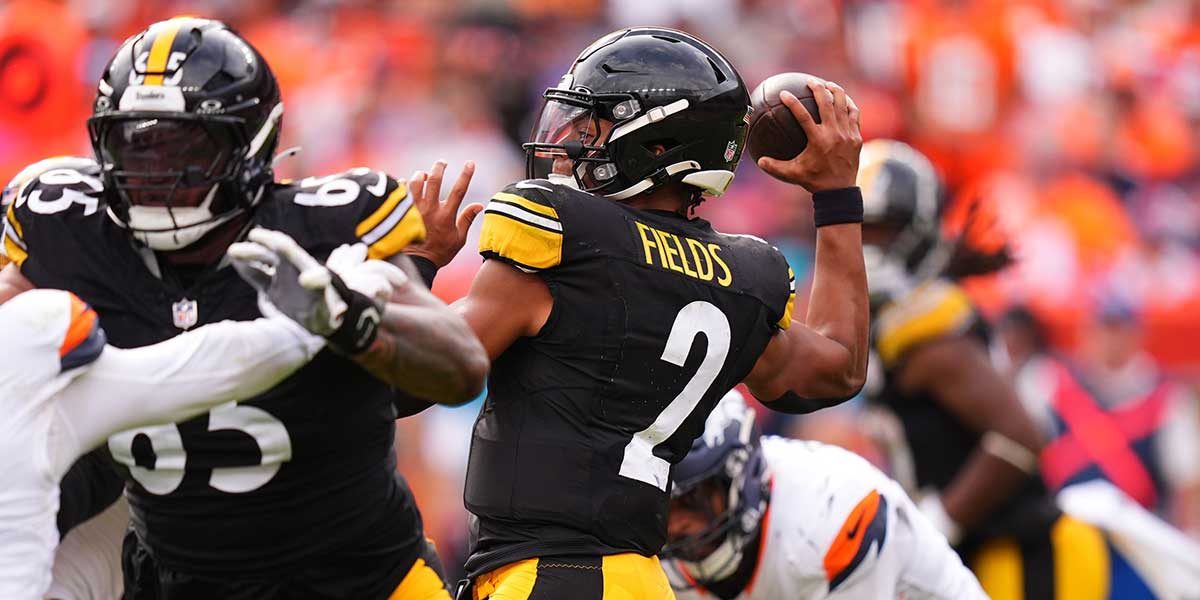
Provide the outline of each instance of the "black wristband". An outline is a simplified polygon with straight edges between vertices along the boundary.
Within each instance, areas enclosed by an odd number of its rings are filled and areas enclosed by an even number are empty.
[[[375,302],[362,293],[349,289],[341,278],[335,273],[331,273],[333,286],[339,295],[348,305],[340,327],[326,338],[329,346],[345,354],[352,355],[358,354],[368,349],[377,336],[381,317],[381,313]]]
[[[426,257],[413,255],[408,255],[409,259],[412,261],[427,288],[432,288],[433,282],[438,270],[437,265],[432,261]]]
[[[815,227],[851,223],[862,223],[864,214],[862,193],[860,188],[856,186],[831,190],[822,190],[813,194],[814,221]]]

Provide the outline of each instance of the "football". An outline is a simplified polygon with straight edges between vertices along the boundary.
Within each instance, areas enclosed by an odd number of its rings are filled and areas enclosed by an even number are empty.
[[[798,98],[817,123],[821,122],[814,96],[807,83],[810,78],[820,79],[804,73],[789,72],[771,76],[758,85],[750,94],[752,109],[747,140],[747,150],[756,162],[762,155],[781,160],[790,160],[804,150],[807,144],[807,136],[786,105],[781,102],[779,95],[781,91],[788,90]]]

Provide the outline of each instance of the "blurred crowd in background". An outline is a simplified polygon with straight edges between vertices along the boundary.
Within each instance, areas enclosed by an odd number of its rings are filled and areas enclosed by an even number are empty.
[[[0,6],[0,179],[7,179],[27,163],[52,154],[90,154],[84,124],[100,71],[122,40],[156,20],[183,13],[221,18],[247,36],[263,53],[281,81],[286,107],[282,145],[304,149],[279,165],[280,178],[324,174],[364,164],[403,177],[444,157],[455,171],[467,158],[479,163],[469,200],[480,201],[525,173],[521,147],[545,88],[556,83],[580,48],[621,25],[671,25],[701,36],[729,56],[751,88],[770,74],[787,71],[809,72],[842,84],[862,109],[864,138],[891,137],[906,140],[929,155],[943,174],[950,206],[978,202],[991,222],[984,235],[1004,235],[1018,260],[1008,271],[966,285],[985,314],[1008,325],[1025,323],[1005,316],[1028,314],[1044,327],[1038,338],[1076,365],[1100,400],[1115,407],[1168,377],[1177,382],[1184,418],[1196,419],[1194,387],[1200,379],[1200,22],[1200,3],[1178,0],[147,0],[10,0]],[[466,535],[460,488],[474,407],[432,410],[399,423],[398,454],[448,566],[458,565]],[[730,193],[699,208],[720,229],[768,238],[788,255],[800,280],[810,269],[814,231],[805,191],[773,181],[744,159]],[[876,458],[853,407],[804,420],[773,420],[766,428],[832,440]],[[449,301],[461,296],[481,259],[469,249],[439,275],[435,291]],[[1180,493],[1200,498],[1196,460],[1182,460]],[[1196,533],[1196,517],[1166,508],[1167,516]]]

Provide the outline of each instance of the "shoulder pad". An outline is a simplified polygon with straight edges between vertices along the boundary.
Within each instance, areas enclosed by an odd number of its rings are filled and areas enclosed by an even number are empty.
[[[774,325],[781,330],[788,329],[792,324],[796,292],[795,274],[783,252],[777,247],[768,241],[750,234],[733,234],[712,230],[730,247],[749,254],[754,270],[763,281],[754,286],[762,291],[757,293],[771,312],[772,317],[776,319]]]
[[[794,306],[796,297],[796,293],[795,286],[796,286],[795,277],[793,269],[789,267],[787,271],[789,280],[789,286],[790,294],[787,300],[786,306],[784,308],[783,315],[776,324],[779,329],[785,330],[789,328],[792,322]]]
[[[23,170],[7,187],[16,189],[4,215],[2,254],[20,266],[29,257],[28,230],[40,219],[71,215],[92,216],[100,212],[104,190],[99,167],[94,161],[75,157],[57,157],[38,162]]]
[[[51,170],[62,169],[74,170],[97,177],[99,173],[99,165],[91,158],[72,156],[55,156],[30,164],[13,177],[4,188],[0,200],[0,213],[7,209],[26,184],[38,178],[43,174]]]
[[[935,280],[920,285],[904,296],[882,307],[877,321],[876,344],[881,359],[885,366],[891,367],[911,349],[927,341],[961,334],[970,328],[975,318],[975,310],[966,293],[957,285],[941,280]]]
[[[0,312],[0,346],[6,367],[12,370],[7,376],[17,379],[48,378],[95,361],[105,348],[106,340],[97,315],[89,306],[71,292],[49,289],[35,289],[17,295],[3,306]]]
[[[322,221],[340,218],[344,222],[352,221],[354,237],[368,246],[370,259],[386,259],[396,254],[410,244],[424,240],[426,232],[419,210],[415,207],[405,184],[381,171],[361,167],[322,177],[311,177],[295,182],[283,182],[292,192],[291,202],[297,205],[330,212],[320,217]]]
[[[557,195],[554,184],[539,180],[528,180],[512,184],[493,196],[485,208],[483,226],[480,241],[480,253],[486,258],[499,259],[527,272],[534,272],[558,266],[562,261],[563,237],[564,228],[558,208]]]

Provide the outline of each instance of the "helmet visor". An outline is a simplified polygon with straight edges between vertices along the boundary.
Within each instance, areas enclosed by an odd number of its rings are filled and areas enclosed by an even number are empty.
[[[549,97],[545,102],[530,137],[531,142],[525,145],[530,161],[530,176],[534,178],[547,178],[552,174],[576,178],[585,190],[601,185],[616,172],[610,166],[608,174],[603,168],[596,172],[597,163],[608,163],[607,153],[604,146],[614,123],[598,116],[594,107],[571,103]]]
[[[135,206],[197,207],[201,204],[215,184],[232,176],[236,161],[232,159],[240,146],[236,137],[236,128],[226,124],[172,116],[131,115],[104,119],[96,124],[97,152],[106,169],[110,170],[121,193]]]
[[[586,146],[601,144],[602,125],[593,108],[571,104],[554,99],[547,99],[531,136],[531,141],[540,144],[560,145],[573,141]]]

